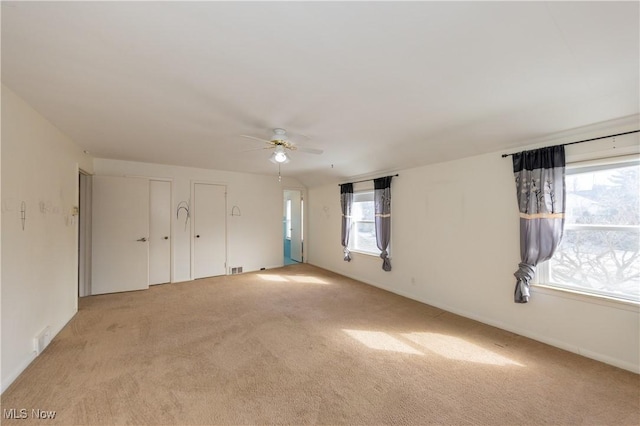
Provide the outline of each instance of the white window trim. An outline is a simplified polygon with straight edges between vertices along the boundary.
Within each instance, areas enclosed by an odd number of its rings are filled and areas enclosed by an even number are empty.
[[[360,254],[361,255],[373,257],[379,257],[379,254],[371,253],[373,252],[368,252],[356,249],[349,249],[350,253]]]
[[[373,257],[376,258],[380,258],[380,252],[377,253],[364,251],[363,250],[353,249],[349,248],[349,252],[352,253],[360,254]],[[387,251],[387,256],[389,260],[393,260],[393,258],[391,254],[391,242]]]
[[[352,249],[350,248],[348,252],[366,256],[367,256],[378,259],[380,259],[380,254],[381,252],[376,253],[363,251],[361,250],[356,249]],[[391,245],[390,243],[388,252],[388,256],[387,256],[390,261],[394,259],[391,255]]]
[[[550,276],[549,263],[545,261],[536,266],[536,272],[531,284],[534,292],[566,298],[610,307],[635,312],[640,312],[640,302],[628,299],[612,297],[595,293],[581,291],[578,289],[571,289],[550,283],[540,281]],[[573,169],[594,169],[606,166],[640,161],[640,157],[635,154],[612,157],[604,157],[582,161],[568,162],[565,167]],[[587,227],[590,225],[568,224],[564,229],[577,229]],[[628,227],[626,226],[594,225],[600,229],[611,228],[619,229]],[[628,226],[630,228],[637,228],[637,226]]]

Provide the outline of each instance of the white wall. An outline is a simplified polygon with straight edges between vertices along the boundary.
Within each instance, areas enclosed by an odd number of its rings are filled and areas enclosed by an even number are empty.
[[[47,326],[51,327],[52,336],[58,333],[77,311],[77,222],[71,212],[72,207],[78,205],[78,167],[92,172],[91,158],[85,155],[81,149],[6,87],[2,85],[1,173],[2,201],[1,318],[2,322],[1,385],[3,392],[35,357],[33,338]],[[23,230],[21,218],[21,205],[23,201],[26,207],[26,218]]]
[[[182,201],[190,202],[192,181],[208,182],[227,186],[227,267],[243,266],[244,272],[268,268],[283,266],[282,220],[283,216],[283,189],[288,188],[305,188],[296,180],[284,176],[280,183],[276,174],[270,176],[174,166],[103,159],[94,159],[94,170],[97,175],[128,176],[171,179],[172,183],[172,281],[177,282],[191,280],[191,222],[185,229],[184,212],[180,213],[179,220],[176,215],[177,205]],[[241,216],[231,216],[232,206],[239,206]]]
[[[422,302],[633,371],[640,372],[640,317],[638,307],[613,303],[600,303],[589,297],[573,297],[563,292],[534,289],[529,304],[514,304],[513,299],[515,280],[513,274],[519,262],[519,222],[511,160],[494,153],[407,170],[400,170],[392,185],[392,272],[384,272],[381,268],[381,259],[356,253],[350,263],[344,262],[340,242],[341,217],[338,186],[334,184],[309,188],[308,204],[309,226],[309,263],[337,272]],[[617,138],[615,149],[610,140],[567,146],[567,161],[638,151],[638,134]],[[616,124],[571,132],[536,144],[542,146],[637,129],[639,121],[637,117]]]

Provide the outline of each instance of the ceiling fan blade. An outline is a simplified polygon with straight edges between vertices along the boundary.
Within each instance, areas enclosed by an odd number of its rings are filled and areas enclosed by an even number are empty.
[[[245,152],[260,151],[269,149],[273,149],[273,147],[271,146],[266,146],[268,147],[256,148],[249,149],[238,151],[241,152]]]
[[[303,147],[296,145],[296,147],[295,147],[298,151],[315,154],[322,154],[323,152],[323,150],[312,148]]]
[[[271,141],[264,139],[259,138],[247,135],[239,135],[242,137],[255,140],[258,141],[271,144]]]

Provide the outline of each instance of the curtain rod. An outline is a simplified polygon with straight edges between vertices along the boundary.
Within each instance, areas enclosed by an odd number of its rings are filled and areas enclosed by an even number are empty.
[[[559,146],[564,146],[582,143],[592,141],[614,137],[640,132],[640,130],[636,130],[632,131],[616,134],[589,139],[578,141],[567,143],[556,145]],[[511,153],[509,154],[502,154],[502,158],[504,158],[518,153]]]
[[[352,184],[365,182],[375,180],[375,178],[371,179],[367,179],[353,182],[346,182],[348,183],[352,183]],[[400,175],[398,174],[394,174],[396,175],[391,175],[389,176],[397,177]],[[338,184],[338,186],[341,186],[341,184]]]

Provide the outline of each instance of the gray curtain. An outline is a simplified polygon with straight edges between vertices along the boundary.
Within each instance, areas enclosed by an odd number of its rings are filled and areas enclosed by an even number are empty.
[[[520,215],[520,238],[521,260],[518,270],[514,274],[517,279],[514,296],[514,302],[519,303],[527,303],[530,296],[529,287],[535,273],[535,266],[539,263],[547,260],[552,257],[562,238],[564,226],[565,200],[565,159],[564,146],[555,146],[513,154],[513,169],[515,178]]]
[[[374,194],[375,216],[375,224],[377,245],[381,252],[380,256],[383,260],[382,269],[386,271],[391,271],[391,264],[388,255],[388,249],[390,241],[391,225],[391,184],[392,176],[388,176],[382,178],[374,179]]]
[[[351,215],[353,200],[353,183],[348,183],[340,185],[340,190],[341,196],[340,196],[342,215],[342,220],[341,243],[343,247],[344,257],[344,261],[349,262],[351,259],[349,249],[348,250],[351,228]]]

